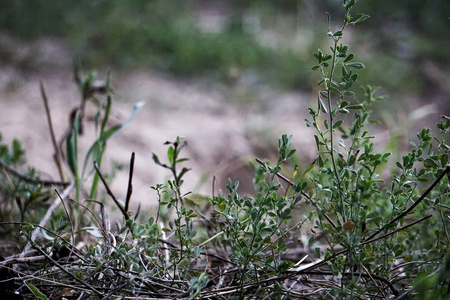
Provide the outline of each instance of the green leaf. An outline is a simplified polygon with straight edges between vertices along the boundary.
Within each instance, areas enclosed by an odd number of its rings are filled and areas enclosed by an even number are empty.
[[[152,157],[154,161],[157,165],[161,165],[161,161],[160,163],[159,159],[157,155],[153,153]]]
[[[350,96],[351,97],[355,96],[355,93],[352,91],[344,91],[343,95],[344,94],[346,96]]]
[[[323,168],[324,164],[322,157],[322,156],[319,155],[317,161],[317,165],[321,168]]]
[[[107,100],[106,106],[105,109],[105,115],[102,121],[101,132],[103,132],[106,127],[106,126],[108,122],[111,109],[112,105],[112,99],[110,95],[108,95]]]
[[[349,102],[347,101],[343,101],[340,103],[340,107],[341,109],[344,108],[349,105]]]
[[[319,109],[324,113],[327,113],[327,110],[319,95],[318,98],[318,105]]]
[[[344,6],[347,10],[348,9],[354,6],[356,2],[356,0],[349,0],[345,2]]]
[[[189,263],[190,262],[186,259],[184,259],[182,260],[178,263],[179,268],[180,267],[184,267],[188,265]]]
[[[424,160],[423,163],[426,168],[439,168],[439,167],[433,159],[429,158],[428,158]]]
[[[173,166],[174,162],[174,160],[175,150],[173,146],[170,146],[168,149],[167,154],[168,160],[170,165]]]
[[[335,86],[335,87],[339,87],[339,83],[334,80],[331,80],[331,84]]]
[[[316,135],[314,135],[315,143],[316,141],[316,146],[318,150],[319,152],[320,150],[320,146],[318,145],[320,145],[318,136]]]
[[[185,161],[189,161],[189,158],[180,158],[182,159],[178,159],[177,158],[176,163],[180,163]]]
[[[42,300],[48,300],[48,297],[37,289],[34,285],[30,284],[27,285],[27,286],[34,295],[35,297],[36,295],[37,299]]]
[[[365,67],[365,65],[363,63],[359,62],[350,62],[352,63],[347,63],[346,66],[351,67],[357,69],[364,69]]]
[[[356,110],[365,109],[364,105],[362,104],[357,104],[355,105],[350,105],[345,108],[348,109],[352,109]]]
[[[330,91],[337,94],[340,94],[342,92],[340,90],[334,87],[330,87]]]
[[[306,172],[303,172],[302,177],[302,178],[307,174],[313,170],[314,170],[315,166],[316,168],[316,163],[315,161],[308,167],[309,168],[304,171]],[[305,186],[306,188],[306,182],[304,182]]]
[[[371,17],[368,15],[366,15],[362,13],[360,14],[359,14],[354,18],[352,19],[351,24],[354,25],[354,24],[362,22]]]
[[[105,115],[103,119],[101,129],[100,136],[93,144],[88,151],[85,158],[83,168],[83,175],[85,172],[88,164],[90,160],[97,161],[100,166],[101,162],[106,143],[113,136],[125,127],[128,123],[132,121],[140,109],[143,107],[144,103],[140,102],[136,103],[129,117],[124,123],[115,125],[109,129],[105,131],[111,107],[111,99],[108,95],[108,99],[105,111]]]
[[[316,247],[314,250],[314,251],[316,258],[320,258],[321,256],[320,247]]]
[[[349,54],[344,61],[344,63],[346,63],[350,61],[355,57],[354,54]]]
[[[105,143],[106,143],[106,141],[120,130],[123,128],[123,125],[115,125],[111,127],[111,128],[104,132],[102,134],[100,137],[100,142]]]
[[[351,166],[355,163],[356,159],[356,155],[352,155],[349,157],[348,164],[350,166]]]
[[[435,235],[438,240],[440,238],[440,234],[439,230],[435,229],[434,232]]]
[[[185,168],[184,167],[178,176],[179,178],[183,178],[181,177],[191,169]]]
[[[69,224],[69,222],[68,221],[64,221],[64,223],[63,221],[55,231],[58,232],[60,232],[67,228],[67,227]]]

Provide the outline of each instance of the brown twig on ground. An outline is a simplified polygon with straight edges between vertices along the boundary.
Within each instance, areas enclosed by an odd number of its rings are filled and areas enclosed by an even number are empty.
[[[105,206],[102,202],[94,200],[89,200],[89,199],[85,201],[88,202],[92,202],[96,203],[101,206],[100,207],[101,215],[102,218],[101,223],[91,210],[86,206],[85,206],[80,203],[76,203],[81,206],[91,213],[92,217],[93,216],[97,223],[101,228],[101,230],[107,244],[108,249],[109,247],[110,249],[111,245],[115,246],[113,234],[109,231],[106,224],[106,219],[107,221]]]
[[[84,258],[80,255],[78,254],[79,250],[67,240],[63,237],[57,233],[41,225],[33,224],[26,222],[0,222],[0,225],[10,224],[24,226],[28,225],[32,225],[37,228],[34,230],[38,230],[41,229],[46,231],[57,237],[66,244],[66,246],[73,248],[75,250],[74,253],[77,257],[85,262],[86,262]],[[35,252],[30,248],[32,247],[28,247],[23,250],[20,254],[13,256],[15,257],[24,258],[22,257],[27,257],[31,254],[32,256]]]
[[[55,191],[60,199],[67,217],[69,221],[70,226],[71,238],[71,243],[74,244],[75,242],[75,236],[73,230],[73,224],[72,219],[69,213],[62,197],[58,192],[56,189]],[[71,252],[72,254],[72,249]]]
[[[45,215],[42,219],[39,225],[42,227],[49,221],[55,209],[58,207],[62,200],[66,198],[69,194],[75,187],[75,183],[73,181],[63,192],[62,194],[57,193],[59,198],[55,198],[55,199],[52,204],[47,211]],[[31,240],[34,242],[36,239],[38,235],[40,230],[38,226],[33,232],[31,236]]]
[[[7,257],[4,261],[0,261],[0,266],[4,267],[8,265],[17,264],[26,264],[41,261],[45,260],[45,256],[41,255],[37,255],[39,256],[21,257],[15,257],[11,258]]]
[[[128,212],[119,202],[116,197],[111,190],[109,186],[101,172],[96,161],[94,161],[94,167],[96,170],[106,189],[108,195],[112,198],[114,202],[121,212],[126,220],[128,221],[130,218],[128,214]]]
[[[109,232],[110,231],[106,230],[106,226],[105,219],[101,220],[103,221],[101,223],[100,221],[96,215],[92,212],[92,210],[85,205],[81,204],[81,203],[69,198],[68,200],[72,201],[75,205],[78,205],[82,207],[88,211],[92,216],[101,230],[105,239],[108,240],[109,240],[108,236],[110,236]],[[103,203],[100,202],[95,200],[85,200],[88,202],[94,202],[101,205],[101,210],[102,218],[105,214],[106,215],[104,211],[104,207]]]
[[[99,291],[88,283],[82,280],[75,275],[68,271],[60,264],[56,261],[49,255],[40,247],[33,241],[29,240],[29,241],[34,249],[38,250],[41,254],[55,266],[70,277],[95,293],[99,296],[103,295],[103,293]]]

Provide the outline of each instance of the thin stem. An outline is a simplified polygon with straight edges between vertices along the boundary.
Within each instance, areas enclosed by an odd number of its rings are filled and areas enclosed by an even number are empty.
[[[396,222],[400,219],[405,216],[415,208],[434,188],[443,178],[446,174],[450,174],[450,164],[445,167],[446,168],[433,183],[422,195],[416,202],[407,209],[397,216],[384,226],[379,229],[367,238],[366,237],[365,241],[369,241],[379,233],[385,228]]]
[[[127,211],[125,209],[119,202],[117,198],[113,193],[105,179],[100,170],[98,165],[96,161],[94,161],[94,167],[98,174],[100,178],[103,183],[108,195],[111,197],[114,202],[121,212],[125,219],[126,220],[128,221],[130,218]]]
[[[41,184],[45,186],[51,186],[55,185],[62,186],[68,186],[73,182],[67,181],[56,181],[50,180],[34,179],[20,173],[14,169],[12,168],[5,162],[0,158],[0,167],[4,168],[7,172],[13,175],[21,180],[31,184],[35,184],[37,185]]]
[[[334,37],[334,44],[332,60],[330,73],[327,84],[327,101],[329,117],[330,135],[330,154],[333,166],[333,170],[335,175],[341,200],[341,210],[343,217],[344,223],[347,219],[345,210],[345,206],[344,199],[342,194],[341,181],[337,170],[334,153],[333,121],[333,114],[331,102],[331,88],[332,80],[334,73],[336,62],[336,56],[337,46],[339,38]],[[342,30],[345,28],[343,26]]]
[[[82,280],[70,272],[65,269],[65,267],[60,264],[51,257],[45,251],[29,238],[29,241],[33,248],[40,252],[43,256],[64,273],[87,288],[95,293],[99,296],[103,295],[103,293],[98,290],[91,285],[87,282]]]
[[[130,161],[130,165],[129,176],[127,192],[125,204],[125,211],[128,211],[129,207],[129,202],[130,202],[133,189],[132,180],[134,171],[135,153],[136,152],[132,152],[131,158]]]
[[[54,156],[60,175],[61,180],[65,181],[66,179],[63,171],[62,162],[62,158],[60,150],[57,143],[52,122],[50,109],[49,106],[48,101],[42,81],[40,81],[40,87],[41,93],[44,103],[46,114],[50,132],[51,138],[55,153]]]

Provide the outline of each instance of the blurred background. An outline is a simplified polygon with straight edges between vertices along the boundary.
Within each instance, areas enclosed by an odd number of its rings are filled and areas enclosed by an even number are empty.
[[[144,100],[147,104],[143,112],[109,151],[127,147],[113,158],[125,166],[131,151],[138,151],[137,162],[142,168],[136,170],[146,191],[159,180],[150,153],[164,154],[163,142],[184,134],[190,144],[191,166],[197,178],[208,177],[212,174],[238,179],[251,171],[245,170],[249,157],[273,158],[276,153],[277,138],[283,133],[293,134],[300,158],[309,163],[314,154],[314,143],[305,137],[313,135],[312,129],[307,132],[304,123],[308,107],[316,105],[316,83],[320,76],[310,70],[315,63],[312,53],[318,49],[329,50],[326,13],[330,12],[333,30],[340,29],[344,11],[340,0],[254,0],[250,1],[162,0],[143,1],[87,0],[74,1],[68,0],[2,0],[0,4],[0,71],[2,120],[0,130],[6,140],[16,137],[24,141],[25,149],[30,149],[29,161],[52,175],[58,173],[43,162],[51,161],[52,152],[45,120],[37,111],[43,112],[37,81],[43,80],[53,105],[55,121],[60,134],[67,128],[67,108],[78,96],[72,81],[71,69],[74,58],[78,58],[85,70],[97,69],[102,77],[112,68],[117,105],[116,117],[124,121],[133,102]],[[362,0],[356,4],[353,16],[363,11],[370,19],[346,30],[343,41],[367,68],[359,72],[360,85],[381,86],[379,94],[389,97],[372,108],[381,125],[372,129],[379,134],[382,150],[406,149],[421,127],[434,127],[444,113],[449,115],[450,74],[450,0],[419,0],[397,1]],[[42,128],[32,133],[27,122],[42,123]],[[48,147],[42,145],[42,139],[48,141]]]
[[[98,67],[103,65],[133,68],[155,69],[179,76],[203,76],[224,82],[238,80],[268,83],[284,89],[311,89],[309,66],[313,63],[311,53],[321,46],[326,47],[326,23],[325,12],[330,12],[336,28],[342,23],[342,0],[292,0],[212,1],[190,0],[114,1],[110,0],[80,1],[61,0],[56,2],[41,0],[2,0],[0,13],[0,27],[2,34],[1,60],[31,69],[41,67],[39,58],[33,53],[28,57],[14,46],[14,42],[23,41],[33,43],[43,38],[54,38],[64,43],[71,54],[80,58],[86,65]],[[368,73],[364,74],[366,80],[389,90],[424,95],[440,92],[445,81],[449,58],[450,3],[445,0],[382,1],[364,0],[355,5],[354,16],[361,11],[371,16],[370,20],[355,27],[349,41],[353,49],[368,66]],[[47,63],[61,64],[55,59],[48,58]]]

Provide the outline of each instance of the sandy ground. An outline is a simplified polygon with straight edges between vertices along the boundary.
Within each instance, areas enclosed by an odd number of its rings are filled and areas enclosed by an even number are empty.
[[[212,195],[212,177],[216,176],[215,192],[224,188],[227,178],[241,181],[240,193],[252,192],[252,171],[248,164],[256,158],[275,159],[277,140],[283,133],[293,134],[295,145],[301,149],[303,157],[311,157],[315,152],[311,136],[313,132],[304,126],[310,96],[293,93],[279,94],[260,87],[252,90],[237,87],[231,88],[216,84],[209,84],[204,80],[184,81],[156,73],[112,71],[112,81],[115,92],[112,120],[113,124],[126,121],[136,102],[146,103],[137,116],[126,128],[111,139],[108,145],[104,168],[107,173],[112,161],[124,164],[124,169],[118,173],[112,186],[115,193],[123,199],[126,193],[128,176],[128,164],[132,152],[136,153],[134,180],[134,190],[132,201],[136,206],[139,201],[144,208],[156,205],[156,194],[150,187],[165,181],[169,176],[168,171],[156,165],[151,158],[154,152],[164,161],[167,147],[164,142],[173,140],[178,136],[184,136],[188,144],[183,154],[191,160],[182,165],[192,169],[185,178],[184,192],[191,191]],[[19,139],[26,150],[28,163],[39,171],[43,178],[59,179],[56,166],[53,162],[53,152],[44,106],[39,89],[39,81],[43,82],[50,102],[52,118],[57,138],[63,136],[69,125],[69,113],[78,105],[80,97],[70,69],[64,70],[24,73],[10,66],[3,66],[0,70],[0,129],[4,143],[10,144],[13,138]],[[79,155],[83,158],[94,138],[93,117],[97,107],[92,102],[87,108],[85,135],[81,138]]]

